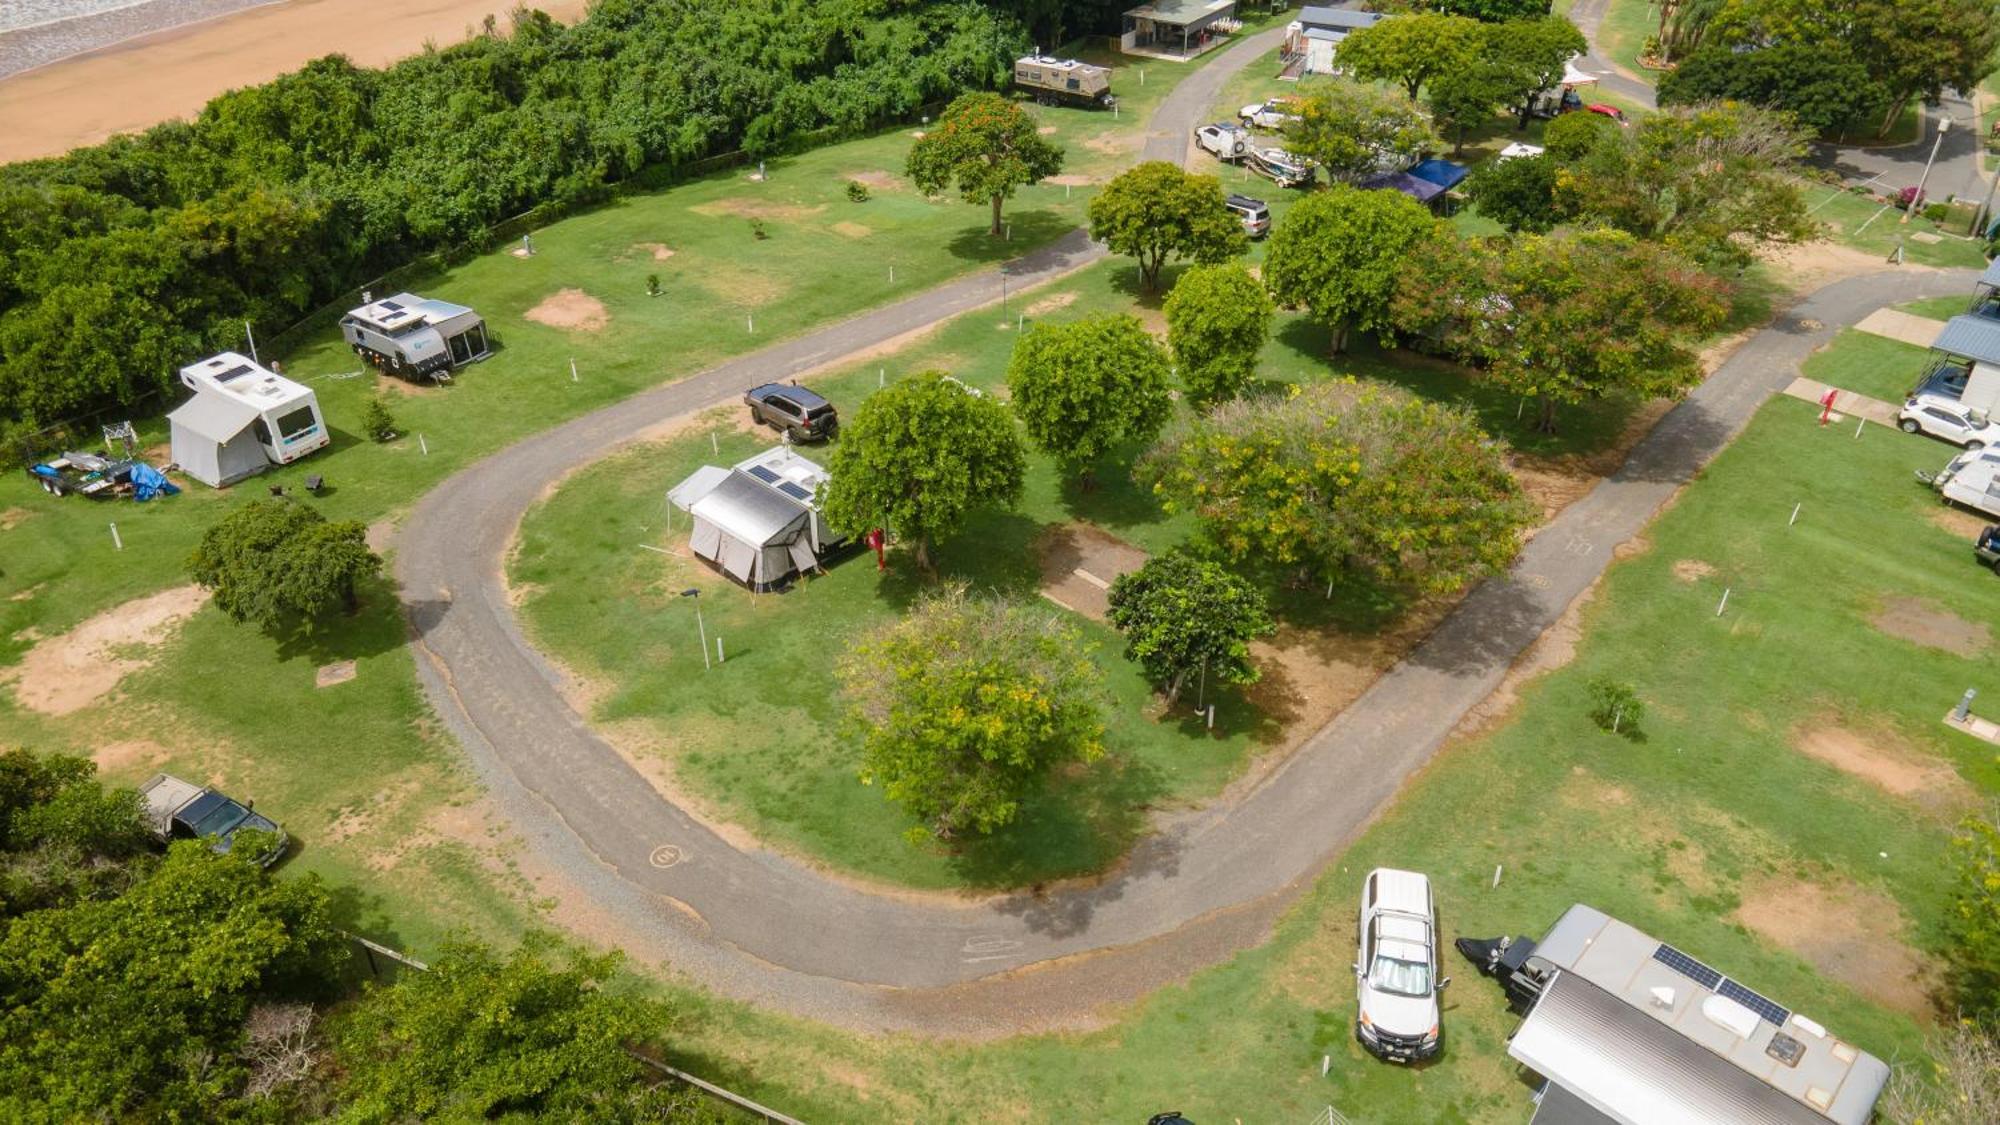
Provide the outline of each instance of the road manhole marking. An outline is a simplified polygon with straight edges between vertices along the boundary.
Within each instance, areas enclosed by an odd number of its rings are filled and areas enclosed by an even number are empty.
[[[672,845],[661,845],[653,850],[650,855],[649,860],[652,866],[663,869],[675,866],[685,858],[685,854],[680,847]]]

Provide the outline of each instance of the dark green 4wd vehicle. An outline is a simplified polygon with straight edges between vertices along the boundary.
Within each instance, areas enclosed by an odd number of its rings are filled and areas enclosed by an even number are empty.
[[[147,819],[155,834],[164,842],[185,839],[207,839],[216,853],[229,854],[240,831],[264,832],[276,840],[263,854],[252,857],[260,866],[269,867],[276,863],[288,848],[288,837],[279,825],[242,804],[214,790],[160,772],[138,788],[145,801]]]

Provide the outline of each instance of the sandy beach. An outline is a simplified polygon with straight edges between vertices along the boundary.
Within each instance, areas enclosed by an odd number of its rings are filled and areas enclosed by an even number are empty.
[[[466,38],[490,14],[505,22],[514,0],[288,0],[245,8],[261,0],[225,0],[209,8],[189,4],[187,12],[224,10],[227,14],[129,39],[0,80],[0,162],[52,155],[174,118],[191,117],[211,98],[229,89],[264,82],[320,56],[341,52],[361,65],[380,66],[422,50],[426,43],[444,45]],[[541,0],[531,5],[567,22],[582,15],[588,0]],[[143,5],[106,14],[105,19],[142,20],[148,17]]]

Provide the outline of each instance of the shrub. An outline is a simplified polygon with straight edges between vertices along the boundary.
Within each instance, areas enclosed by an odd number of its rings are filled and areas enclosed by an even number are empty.
[[[870,197],[870,192],[867,186],[860,181],[850,180],[846,187],[846,194],[849,200],[856,203],[860,203],[868,201]]]
[[[758,218],[751,218],[748,223],[755,240],[766,240],[769,236],[765,222]]]
[[[362,426],[364,433],[372,440],[379,443],[390,441],[397,436],[397,425],[380,396],[369,399],[364,412]]]
[[[1605,677],[1597,677],[1590,680],[1587,689],[1593,705],[1588,715],[1601,728],[1610,732],[1630,735],[1635,732],[1644,715],[1645,706],[1632,684]]]

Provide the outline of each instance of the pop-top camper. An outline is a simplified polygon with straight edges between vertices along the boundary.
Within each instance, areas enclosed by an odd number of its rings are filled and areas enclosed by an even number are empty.
[[[1964,406],[1988,415],[2000,413],[2000,320],[1971,314],[1961,314],[1950,319],[1933,344],[1931,361],[1910,395],[1934,394],[1959,401]]]
[[[1945,500],[1955,502],[1996,517],[2000,517],[2000,447],[1970,448],[1956,456],[1941,470],[1935,474],[1918,471],[1917,477],[1937,490]]]
[[[408,380],[449,381],[452,369],[488,356],[489,346],[482,319],[470,308],[405,292],[370,302],[348,312],[340,322],[343,337],[363,359],[389,373]]]
[[[268,465],[290,463],[330,444],[330,436],[312,390],[291,381],[234,352],[226,352],[180,369],[180,380],[195,396],[169,415],[172,457],[183,473],[213,487],[222,487],[263,470]]]
[[[1111,107],[1115,100],[1110,91],[1110,71],[1106,68],[1084,63],[1077,60],[1033,55],[1017,59],[1014,69],[1014,85],[1043,103],[1105,108]]]

